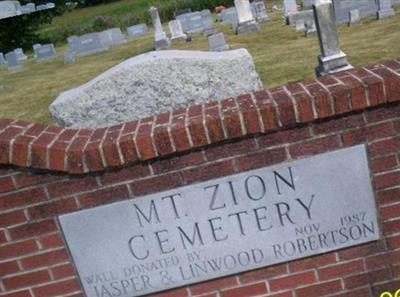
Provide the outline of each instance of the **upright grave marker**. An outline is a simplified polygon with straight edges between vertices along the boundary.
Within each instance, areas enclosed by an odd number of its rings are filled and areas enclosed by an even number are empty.
[[[394,16],[395,14],[395,12],[393,8],[392,7],[392,1],[390,0],[377,0],[378,6],[377,17],[378,19],[382,19],[387,17]]]
[[[142,197],[106,205],[60,216],[59,220],[87,297],[113,296],[111,292],[119,292],[119,297],[139,296],[242,272],[378,240],[380,235],[365,145],[344,149],[274,166],[257,169]]]
[[[352,10],[358,9],[361,17],[370,16],[375,14],[377,10],[376,0],[333,0],[334,12],[336,22],[341,23],[348,22],[349,12]]]
[[[259,31],[259,26],[257,22],[256,22],[252,13],[250,4],[249,0],[236,0],[234,1],[238,19],[238,26],[236,32],[238,34],[255,31]]]
[[[179,20],[173,20],[168,23],[169,29],[171,33],[171,40],[182,39],[186,40],[187,36],[183,31],[181,24]]]
[[[7,53],[5,56],[7,62],[7,66],[8,70],[17,70],[22,68],[22,64],[18,54],[14,51]]]
[[[43,61],[51,59],[56,57],[57,55],[56,51],[53,44],[46,44],[44,45],[34,45],[34,47],[35,57],[37,61]]]
[[[335,20],[332,3],[330,0],[317,0],[315,5],[313,7],[319,42],[321,53],[318,58],[319,64],[316,69],[316,74],[319,76],[354,68],[348,63],[346,54],[342,52],[339,46],[339,40],[335,22]]]
[[[265,5],[264,0],[258,0],[251,3],[251,5],[253,14],[257,22],[262,22],[266,21],[271,20],[271,17],[267,14],[267,10]]]
[[[142,23],[142,24],[135,25],[127,28],[127,30],[128,36],[133,37],[139,37],[144,35],[148,32],[148,28],[146,24]]]
[[[229,50],[229,45],[227,44],[226,43],[224,35],[221,31],[220,33],[218,33],[208,36],[208,40],[210,48],[209,50],[212,51],[220,51]]]
[[[157,8],[152,6],[149,10],[150,15],[152,20],[155,31],[155,37],[154,35],[155,41],[155,49],[158,50],[166,48],[170,45],[170,40],[167,38],[166,34],[163,29],[161,23]]]

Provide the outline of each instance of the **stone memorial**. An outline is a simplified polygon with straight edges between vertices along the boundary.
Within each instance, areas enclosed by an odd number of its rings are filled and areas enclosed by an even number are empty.
[[[316,0],[302,0],[302,8],[305,9],[312,9],[312,6],[315,4]]]
[[[3,53],[1,51],[0,53],[0,65],[4,65],[8,63],[7,62],[5,58]]]
[[[177,17],[177,16],[185,14],[190,13],[192,12],[191,8],[187,8],[183,9],[180,9],[174,12],[175,17]]]
[[[46,4],[47,9],[51,9],[55,8],[55,4],[51,2],[47,3]]]
[[[112,296],[110,292],[118,292],[120,297],[140,296],[273,265],[375,241],[381,238],[365,145],[356,146],[269,167],[265,167],[140,197],[59,216],[60,224],[87,297]],[[102,282],[93,280],[103,275]]]
[[[36,11],[40,11],[49,9],[46,4],[40,4],[42,5],[37,5],[36,7]]]
[[[102,41],[102,44],[109,47],[110,46],[123,44],[127,43],[127,41],[125,37],[120,28],[113,28],[98,33]]]
[[[221,16],[222,22],[229,22],[234,30],[236,31],[236,29],[238,25],[238,17],[237,12],[235,7],[230,7],[232,8],[228,8],[222,11]]]
[[[71,64],[75,62],[75,54],[76,56],[75,52],[71,51],[72,50],[67,50],[64,54],[64,62],[67,64]]]
[[[284,15],[286,16],[290,16],[288,15],[294,14],[298,12],[298,8],[297,5],[296,0],[284,0],[283,5],[284,3]]]
[[[155,48],[156,50],[160,50],[169,47],[170,43],[170,41],[167,36],[163,29],[158,12],[157,8],[152,6],[149,10],[150,15],[152,20],[155,31],[155,37],[154,35],[155,41]]]
[[[181,24],[179,20],[173,20],[168,23],[168,24],[171,35],[171,40],[182,39],[186,40],[187,36],[183,31]]]
[[[213,34],[216,33],[216,29],[214,27],[214,20],[211,14],[210,10],[201,10],[200,13],[202,17],[202,28],[205,35],[208,36]]]
[[[314,19],[314,14],[312,9],[308,10],[303,10],[296,13],[291,14],[286,16],[285,18],[288,25],[294,25],[294,26],[300,21],[304,23],[312,21],[315,22]]]
[[[200,32],[203,31],[203,17],[200,12],[194,12],[189,15],[188,22],[189,27],[187,32],[190,33]]]
[[[317,0],[315,5],[313,7],[315,18],[321,53],[318,59],[319,60],[319,64],[316,69],[316,74],[319,76],[354,68],[348,63],[346,54],[341,51],[339,45],[339,41],[332,2],[329,0]]]
[[[251,3],[252,10],[254,17],[255,18],[257,22],[262,22],[271,20],[271,17],[267,14],[267,10],[265,5],[264,0],[258,0]]]
[[[361,17],[375,15],[377,10],[376,0],[358,0],[354,1],[346,0],[333,0],[334,13],[335,17],[337,23],[343,23],[348,22],[349,16],[349,12],[352,10],[358,9]]]
[[[193,12],[188,12],[186,13],[180,14],[176,16],[176,20],[179,20],[181,24],[183,31],[183,32],[187,32],[191,29],[190,28],[189,18],[192,13]]]
[[[262,89],[262,84],[256,71],[252,57],[245,48],[222,52],[192,51],[157,51],[144,54],[131,58],[112,68],[80,87],[61,93],[50,106],[50,112],[53,118],[59,125],[67,127],[100,127],[133,120],[155,114],[196,104],[210,100],[219,100],[255,91]]]
[[[140,37],[144,35],[148,32],[148,28],[146,24],[144,23],[136,25],[127,28],[127,32],[129,37]]]
[[[19,60],[26,60],[28,58],[24,53],[22,48],[17,48],[15,49],[14,50],[14,51],[16,54]]]
[[[78,37],[72,36],[68,38],[69,47],[67,51],[74,53],[76,57],[80,57],[100,52],[105,51],[109,49],[107,45],[103,44],[101,37],[99,33],[89,33]]]
[[[355,24],[360,23],[361,20],[359,10],[357,9],[353,10],[352,9],[349,13],[349,20],[348,25],[350,26]]]
[[[17,1],[0,1],[0,19],[7,18],[15,16],[21,15],[21,6],[19,2]]]
[[[381,19],[396,15],[394,10],[392,7],[392,1],[390,0],[377,0],[378,8],[377,14],[377,18],[380,19]]]
[[[295,27],[296,32],[305,32],[306,30],[305,24],[304,20],[298,20],[297,22],[296,20]]]
[[[237,34],[240,34],[250,32],[259,31],[259,26],[254,17],[251,11],[251,8],[249,0],[236,0],[234,1],[238,19],[238,25],[236,31]]]
[[[35,47],[35,44],[34,47],[35,57],[37,61],[43,61],[51,59],[57,57],[57,54],[53,44],[43,44],[45,45],[40,45]]]
[[[314,19],[306,19],[304,23],[305,31],[305,36],[307,37],[315,35],[317,31]]]
[[[5,55],[6,62],[7,60],[7,69],[10,70],[17,70],[22,68],[22,63],[20,58],[19,60],[19,55],[14,51],[10,52]]]
[[[221,31],[220,33],[218,33],[208,36],[209,48],[210,51],[222,51],[229,50],[229,45],[227,44],[226,43],[224,35]]]

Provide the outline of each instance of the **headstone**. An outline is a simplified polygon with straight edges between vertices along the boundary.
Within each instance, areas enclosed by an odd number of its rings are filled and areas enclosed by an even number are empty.
[[[155,292],[181,287],[248,271],[253,275],[255,270],[280,263],[286,263],[303,257],[302,263],[315,265],[315,255],[328,255],[333,257],[338,250],[349,252],[370,249],[382,242],[381,227],[371,181],[366,148],[363,144],[351,147],[292,161],[217,178],[139,197],[135,197],[101,206],[61,215],[58,220],[83,288],[86,297],[109,297],[156,296]],[[334,288],[333,281],[320,285],[314,285],[313,295],[300,294],[296,296],[322,296],[327,292],[338,291],[341,287],[338,279]],[[266,291],[264,282],[262,291],[241,289],[238,293],[219,295],[224,296],[268,296],[257,293]],[[340,264],[329,267],[333,275],[341,273]],[[117,292],[116,287],[121,294],[112,295],[107,292]],[[164,296],[177,296],[165,291]],[[394,261],[398,261],[398,256],[392,253]],[[385,254],[380,254],[378,259],[383,259]],[[297,277],[301,280],[303,276],[300,272]],[[356,294],[365,297],[370,294]],[[274,271],[274,266],[266,271]],[[356,296],[354,292],[346,296]]]
[[[113,124],[130,121],[152,115],[205,102],[211,100],[219,100],[253,92],[263,88],[252,58],[245,48],[221,52],[168,50],[150,52],[129,59],[103,73],[89,82],[81,86],[62,93],[57,98],[50,106],[50,112],[54,120],[61,126],[74,127],[93,127],[108,126]]]
[[[1,51],[0,53],[0,65],[5,65],[7,63],[3,53]]]
[[[210,10],[206,9],[208,10],[202,10],[200,13],[202,17],[202,27],[203,31],[208,31],[208,33],[206,33],[206,35],[207,37],[210,33],[215,32],[214,24],[214,20],[211,14]]]
[[[176,13],[174,13],[175,17],[176,17],[180,15],[190,13],[192,12],[191,8],[186,8],[184,9],[180,9],[174,12]]]
[[[76,53],[71,50],[67,50],[64,54],[64,62],[67,64],[71,64],[75,62],[75,57]]]
[[[51,2],[47,3],[46,4],[47,9],[51,9],[55,8],[55,4]]]
[[[265,5],[264,0],[257,0],[251,3],[253,14],[257,22],[262,22],[266,21],[271,20],[271,17],[267,14],[267,10]]]
[[[234,2],[237,13],[238,19],[238,26],[236,32],[238,34],[249,32],[259,31],[259,26],[255,20],[253,15],[251,11],[251,8],[249,0],[235,0]]]
[[[30,12],[34,12],[36,11],[36,7],[35,3],[28,3],[24,6],[28,7],[28,8]]]
[[[224,10],[223,11],[221,15],[222,21],[223,22],[229,22],[231,25],[234,31],[236,31],[238,26],[238,17],[237,12],[235,7],[231,7]]]
[[[299,19],[301,20],[296,21],[295,26],[296,32],[305,32],[306,30],[305,23],[304,19]]]
[[[314,21],[314,14],[312,9],[308,10],[305,10],[299,11],[296,13],[291,14],[285,17],[286,19],[286,23],[289,25],[297,25],[295,24],[299,21],[305,22],[304,23],[310,20]]]
[[[181,24],[179,20],[173,20],[168,23],[168,24],[171,35],[171,40],[182,39],[186,40],[187,36],[183,31]]]
[[[17,48],[15,49],[14,50],[14,51],[17,55],[19,60],[26,60],[27,58],[27,57],[24,53],[22,49],[23,48]]]
[[[348,25],[350,26],[356,24],[360,22],[360,14],[358,9],[354,9],[356,10],[351,10],[349,13],[349,21]]]
[[[317,29],[321,53],[319,57],[319,64],[316,70],[316,74],[319,76],[354,68],[348,63],[346,54],[341,51],[339,45],[339,40],[335,20],[332,2],[328,0],[317,0],[315,5],[313,7]]]
[[[187,32],[190,33],[199,32],[203,31],[203,17],[200,12],[194,12],[189,15],[188,22],[189,27]]]
[[[308,37],[316,34],[316,27],[314,19],[306,19],[304,24],[305,28],[305,36]]]
[[[377,18],[380,19],[381,19],[396,15],[395,14],[395,12],[393,8],[392,7],[392,1],[390,0],[377,0],[378,5]]]
[[[35,56],[37,61],[43,61],[51,59],[56,57],[57,55],[56,51],[53,44],[46,44],[42,45],[39,45],[39,47],[34,48]]]
[[[227,44],[226,43],[224,35],[225,34],[221,32],[219,33],[208,36],[209,48],[210,51],[222,51],[229,50],[229,45]]]
[[[179,20],[181,24],[183,31],[184,32],[188,32],[190,31],[190,27],[189,18],[192,13],[190,12],[188,13],[181,14],[176,16],[176,20]]]
[[[120,28],[114,28],[99,32],[99,34],[103,44],[107,46],[110,46],[122,44],[126,43],[127,41]]]
[[[349,16],[349,12],[352,10],[358,9],[361,17],[375,15],[377,10],[376,0],[333,0],[334,13],[335,17],[337,23],[343,23],[348,22]]]
[[[289,15],[297,13],[298,11],[296,0],[284,0],[284,14],[285,16],[289,16]]]
[[[48,8],[46,4],[40,4],[42,5],[37,5],[36,7],[36,11],[38,11],[47,10]]]
[[[91,54],[108,50],[108,45],[103,44],[99,33],[89,33],[79,37],[73,36],[69,37],[68,40],[69,46],[68,51],[75,52],[75,56],[78,57],[86,56]]]
[[[170,43],[170,41],[167,37],[167,36],[162,27],[160,19],[158,12],[158,9],[155,7],[151,7],[149,10],[155,31],[155,48],[156,50],[160,50],[169,47]]]
[[[302,8],[305,9],[312,9],[312,6],[315,4],[316,0],[302,0]]]
[[[21,69],[22,65],[21,61],[19,58],[18,54],[14,51],[6,54],[5,57],[7,62],[7,66],[8,70],[14,70]]]
[[[21,15],[21,6],[19,2],[17,1],[0,1],[0,19]]]
[[[144,23],[136,25],[127,28],[127,30],[128,36],[133,37],[139,37],[144,35],[148,32],[148,28],[146,24]]]

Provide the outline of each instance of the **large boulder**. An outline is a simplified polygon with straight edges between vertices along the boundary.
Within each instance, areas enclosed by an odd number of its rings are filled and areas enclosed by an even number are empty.
[[[219,100],[243,94],[262,89],[262,84],[256,71],[252,58],[245,48],[221,52],[183,51],[177,50],[154,52],[144,54],[131,58],[112,68],[82,86],[61,93],[49,107],[50,112],[53,118],[60,126],[82,128],[95,128],[129,121],[155,114],[192,105],[211,100]]]

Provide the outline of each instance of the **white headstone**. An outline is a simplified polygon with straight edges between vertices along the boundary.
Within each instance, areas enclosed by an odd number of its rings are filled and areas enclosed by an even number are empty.
[[[158,9],[155,7],[151,7],[149,10],[155,31],[155,49],[158,50],[168,47],[170,45],[170,41],[167,37],[162,27],[161,21],[158,13]]]
[[[256,22],[252,13],[250,4],[249,0],[236,0],[234,1],[238,19],[238,26],[235,33],[239,34],[254,31],[258,31],[259,29],[257,22]]]
[[[349,26],[353,24],[359,23],[360,21],[360,13],[358,9],[354,9],[356,10],[351,10],[349,13]]]
[[[185,39],[185,41],[187,37],[186,35],[183,31],[181,24],[179,20],[173,20],[168,23],[168,24],[171,35],[171,40],[180,39]]]
[[[259,22],[267,21],[271,19],[271,17],[267,14],[267,10],[265,4],[263,0],[258,0],[251,3],[253,14],[256,20]]]

